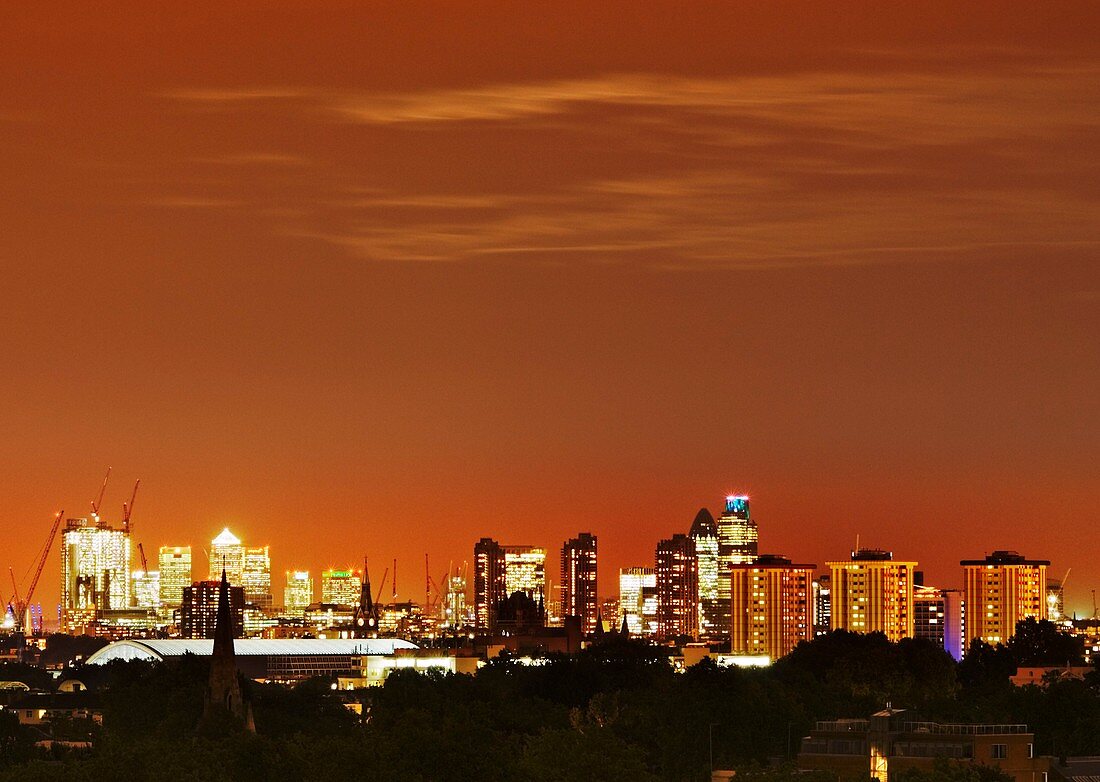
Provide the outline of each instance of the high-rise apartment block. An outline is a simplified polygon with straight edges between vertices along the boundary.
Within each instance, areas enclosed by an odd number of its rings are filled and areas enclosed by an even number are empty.
[[[287,616],[303,617],[307,607],[312,604],[314,587],[311,575],[308,571],[287,571],[284,592],[284,611]]]
[[[131,592],[131,542],[128,534],[98,519],[73,518],[68,520],[62,533],[61,550],[62,575],[61,592],[61,625],[64,630],[77,631],[94,620],[98,612],[129,608]]]
[[[914,637],[928,640],[942,647],[956,660],[960,660],[963,654],[964,609],[962,593],[958,590],[936,588],[918,583],[914,587]]]
[[[589,633],[595,631],[599,609],[597,595],[597,538],[590,533],[584,532],[564,543],[561,553],[561,570],[562,606],[561,613],[563,617],[575,616],[581,619],[582,632]]]
[[[689,535],[695,543],[698,576],[699,636],[705,638],[725,635],[727,631],[721,624],[725,612],[720,605],[719,574],[719,553],[718,530],[716,523],[708,509],[702,508],[698,512],[690,528]]]
[[[672,538],[660,541],[656,549],[657,629],[658,635],[664,638],[672,638],[680,636],[696,636],[698,629],[698,576],[696,555],[694,542],[687,534],[676,534]]]
[[[652,636],[657,634],[657,578],[655,569],[648,567],[630,567],[619,570],[619,590],[618,609],[625,617],[630,634],[636,636]],[[617,623],[622,621],[620,616]]]
[[[1047,617],[1047,597],[1046,570],[1050,563],[1046,560],[1029,560],[1014,551],[995,551],[983,560],[965,560],[961,562],[964,570],[966,610],[966,623],[964,641],[967,650],[972,640],[979,639],[989,644],[1005,643],[1014,635],[1016,623],[1030,617],[1040,620]]]
[[[891,552],[867,549],[852,551],[850,560],[827,562],[831,570],[831,628],[863,633],[883,632],[889,640],[895,642],[913,635],[913,585],[915,561],[895,561]]]
[[[231,533],[228,528],[224,528],[222,532],[212,540],[209,555],[209,581],[220,581],[221,573],[224,569],[230,584],[241,585],[244,567],[244,547],[240,539]]]
[[[789,558],[773,555],[759,556],[752,564],[736,564],[731,567],[731,651],[735,654],[766,655],[774,661],[792,651],[800,642],[812,640],[813,634],[812,605],[814,564],[793,564]]]
[[[322,572],[321,597],[321,603],[348,606],[358,605],[362,588],[362,572],[352,569],[331,569]]]
[[[506,570],[504,549],[495,540],[486,537],[479,540],[474,547],[474,586],[475,620],[477,628],[491,631],[495,624],[497,608],[506,597]]]
[[[730,631],[731,579],[730,569],[732,565],[751,563],[758,554],[758,532],[756,523],[752,518],[749,497],[741,495],[729,495],[725,501],[725,511],[716,521],[718,540],[718,606],[713,634],[717,636],[728,636]]]
[[[217,622],[220,583],[220,577],[217,581],[213,580],[197,582],[185,588],[180,613],[180,627],[182,637],[194,639],[213,638]],[[243,586],[229,586],[228,590],[230,614],[234,637],[240,637],[244,631],[244,612],[245,600]]]
[[[169,546],[161,546],[158,554],[159,574],[160,602],[163,610],[178,608],[182,605],[184,588],[193,584],[192,571],[192,555],[190,546],[175,547]]]

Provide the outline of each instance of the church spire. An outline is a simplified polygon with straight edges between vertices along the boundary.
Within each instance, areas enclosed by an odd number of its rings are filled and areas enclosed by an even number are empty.
[[[245,722],[245,727],[255,733],[250,704],[244,700],[238,678],[235,656],[234,641],[235,634],[231,608],[231,592],[225,569],[223,568],[219,585],[218,602],[208,685],[205,695],[204,719],[224,712],[233,715]]]
[[[378,627],[378,610],[372,598],[367,558],[364,556],[364,579],[361,586],[360,600],[353,617],[353,637],[358,638],[368,638],[377,637]]]

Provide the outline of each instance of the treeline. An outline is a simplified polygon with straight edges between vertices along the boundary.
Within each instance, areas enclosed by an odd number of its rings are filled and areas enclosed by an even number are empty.
[[[105,672],[104,723],[91,752],[43,755],[9,719],[0,725],[0,780],[186,779],[191,780],[291,780],[338,777],[365,780],[603,780],[704,780],[713,767],[739,769],[742,777],[765,782],[791,776],[784,768],[815,720],[867,716],[889,702],[936,722],[1026,722],[1035,732],[1037,753],[1061,755],[1100,754],[1100,673],[1082,679],[1053,681],[1046,687],[1013,688],[1009,679],[1018,661],[1067,650],[1054,627],[1035,622],[1011,647],[976,646],[959,665],[933,644],[913,639],[892,645],[883,636],[836,632],[807,643],[768,669],[720,668],[706,661],[678,674],[667,662],[664,649],[614,637],[573,657],[551,657],[543,665],[526,666],[506,657],[495,661],[473,676],[394,672],[381,689],[355,692],[363,715],[352,712],[326,680],[309,681],[292,688],[246,682],[259,732],[252,736],[231,723],[201,723],[206,661],[188,657],[174,664],[114,663]],[[935,772],[914,775],[908,782],[996,782],[997,773],[942,764]],[[806,782],[836,780],[836,775],[807,775]]]

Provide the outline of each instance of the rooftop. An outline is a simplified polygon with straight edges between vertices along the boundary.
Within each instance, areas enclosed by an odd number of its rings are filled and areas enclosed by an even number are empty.
[[[404,640],[392,638],[370,639],[258,639],[253,638],[234,640],[234,652],[237,657],[264,656],[341,656],[364,655],[391,655],[397,650],[418,649],[416,645]],[[116,660],[162,660],[190,654],[201,656],[211,656],[213,645],[213,639],[128,639],[114,642],[97,651],[87,659],[86,664],[104,664]]]

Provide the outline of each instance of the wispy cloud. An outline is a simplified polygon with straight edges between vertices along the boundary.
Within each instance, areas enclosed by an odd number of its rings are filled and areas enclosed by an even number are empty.
[[[1085,107],[1100,101],[1100,68],[1089,62],[1048,67],[1027,63],[995,71],[906,69],[888,73],[812,72],[763,77],[689,78],[636,74],[388,94],[301,89],[186,90],[172,96],[236,112],[244,102],[274,102],[292,120],[315,123],[326,114],[397,145],[416,142],[429,158],[416,166],[443,175],[457,165],[462,174],[444,189],[374,175],[357,181],[337,166],[334,180],[310,179],[308,191],[312,208],[277,230],[313,238],[369,259],[404,261],[452,261],[487,257],[644,259],[661,267],[730,265],[751,268],[888,262],[989,252],[1003,246],[1096,246],[1100,166],[1079,154],[1067,168],[1067,154],[1100,139],[1100,120]],[[478,149],[482,160],[494,158],[487,123],[505,126],[533,161],[549,154],[544,144],[573,159],[534,169],[500,156],[491,171],[495,186],[487,193],[478,171],[424,145],[402,128],[417,126],[445,131],[451,149]],[[283,162],[258,155],[238,164]],[[520,173],[528,169],[538,177],[537,187]]]

